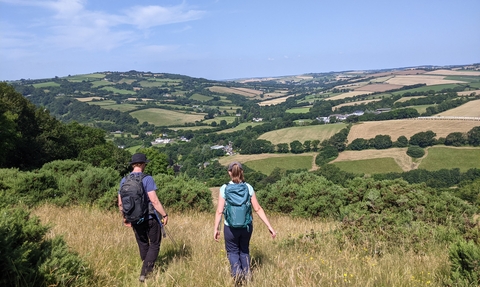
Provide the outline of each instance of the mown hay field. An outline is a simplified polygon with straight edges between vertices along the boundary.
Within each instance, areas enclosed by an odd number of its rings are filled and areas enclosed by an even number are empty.
[[[337,124],[319,125],[293,127],[276,130],[265,133],[259,136],[258,139],[262,139],[270,141],[274,144],[285,143],[290,143],[296,140],[300,141],[302,143],[308,140],[318,140],[321,142],[328,139],[342,129],[346,127],[346,124],[340,123],[335,123]]]
[[[420,162],[419,168],[430,170],[449,169],[455,168],[459,168],[463,173],[469,169],[474,168],[480,169],[480,147],[456,147],[438,146],[434,146],[427,149],[428,155]]]
[[[470,101],[458,107],[446,111],[438,114],[438,116],[454,116],[475,117],[480,117],[480,100],[473,100],[475,101]],[[480,126],[480,122],[477,122],[479,126]]]
[[[335,163],[343,162],[339,166],[344,167],[349,170],[348,166],[351,162],[357,169],[360,165],[355,165],[355,162],[362,162],[361,167],[363,164],[367,165],[366,161],[376,159],[392,159],[397,167],[391,166],[393,162],[389,161],[388,163],[382,163],[382,165],[387,165],[389,170],[398,168],[404,171],[408,171],[417,167],[417,163],[413,162],[411,157],[406,154],[407,148],[392,148],[388,149],[382,150],[371,149],[359,151],[345,151],[341,152],[337,158],[329,163]],[[354,173],[361,173],[361,169]],[[369,162],[368,164],[370,167],[371,165]]]
[[[368,99],[370,100],[365,100],[350,102],[345,103],[337,105],[332,108],[334,111],[339,108],[345,106],[351,106],[363,104],[366,104],[372,102],[379,101],[382,99]]]
[[[436,133],[436,138],[444,137],[453,132],[467,132],[473,128],[473,127],[480,126],[480,121],[448,120],[429,120],[407,119],[400,120],[379,121],[371,122],[365,122],[353,125],[347,139],[350,144],[355,138],[361,138],[368,139],[373,138],[377,135],[389,135],[394,142],[401,136],[405,136],[408,140],[413,135],[420,132],[425,132],[430,130]]]
[[[136,111],[129,114],[138,119],[140,123],[145,122],[159,126],[165,126],[182,125],[186,123],[193,123],[196,121],[200,121],[204,119],[205,114],[195,113],[185,113],[174,111],[162,109],[152,108]]]
[[[361,87],[355,89],[355,91],[359,91],[378,92],[383,92],[396,89],[403,87],[402,85],[398,85],[388,84],[378,83],[380,84],[371,84]]]
[[[236,94],[241,95],[247,97],[254,97],[258,96],[263,93],[262,92],[257,90],[244,88],[233,88],[218,86],[213,86],[208,88],[210,91],[218,93],[227,94]]]
[[[407,85],[422,84],[426,84],[427,86],[434,85],[447,84],[462,83],[466,83],[462,81],[446,80],[444,76],[430,75],[404,75],[398,76],[398,75],[386,81],[388,84],[399,85],[403,86]]]
[[[258,103],[259,106],[263,106],[276,105],[285,102],[288,98],[292,96],[291,94],[290,96],[288,96],[272,99],[264,101]]]
[[[89,102],[93,100],[100,100],[103,98],[101,97],[94,96],[90,97],[81,97],[83,98],[78,97],[75,99],[81,102]]]
[[[439,69],[441,70],[436,70],[427,72],[424,74],[429,75],[441,75],[454,76],[458,75],[465,76],[480,76],[480,71],[476,71],[460,70],[449,70]]]

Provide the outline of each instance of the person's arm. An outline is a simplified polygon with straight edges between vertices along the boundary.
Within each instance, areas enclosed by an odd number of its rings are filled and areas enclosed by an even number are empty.
[[[147,192],[149,198],[153,206],[160,214],[163,218],[163,224],[166,225],[168,221],[168,215],[165,210],[163,206],[159,200],[154,189],[151,191]]]
[[[120,194],[118,194],[118,204],[119,210],[122,216],[124,225],[130,227],[131,227],[131,223],[126,221],[125,217],[123,213],[123,209],[122,202]]]
[[[225,199],[219,194],[218,199],[217,209],[215,214],[214,233],[214,240],[218,242],[219,241],[220,233],[220,221],[221,221],[225,203]]]
[[[258,202],[255,192],[251,198],[251,200],[252,206],[254,210],[267,227],[269,231],[271,234],[272,238],[274,238],[276,237],[276,233],[275,231],[270,224],[268,219],[263,209]]]

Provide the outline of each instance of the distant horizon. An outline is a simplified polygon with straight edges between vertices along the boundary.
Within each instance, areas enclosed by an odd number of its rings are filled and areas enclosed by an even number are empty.
[[[396,70],[413,69],[424,68],[447,68],[468,66],[475,65],[480,65],[480,62],[476,63],[461,64],[441,65],[425,65],[402,67],[389,68],[369,69],[350,69],[338,71],[318,72],[312,72],[296,74],[289,74],[274,76],[261,76],[236,78],[226,79],[211,79],[202,77],[198,77],[192,76],[185,74],[174,73],[162,71],[144,71],[131,69],[123,71],[112,71],[108,70],[100,71],[96,71],[84,73],[74,74],[60,75],[56,75],[51,77],[37,78],[22,78],[10,80],[0,80],[4,82],[13,82],[22,80],[34,80],[53,79],[56,77],[61,78],[65,78],[71,76],[75,76],[92,74],[99,73],[106,73],[110,72],[117,73],[124,73],[132,71],[145,73],[162,74],[162,73],[169,74],[185,76],[193,78],[203,78],[207,80],[220,81],[230,81],[250,79],[275,78],[313,74],[345,73],[348,72],[366,72]]]
[[[392,69],[396,67],[439,66],[461,65],[480,62],[480,33],[476,32],[480,26],[480,0],[464,0],[460,2],[429,0],[420,1],[410,0],[388,2],[377,0],[304,1],[300,3],[275,1],[177,0],[100,1],[86,0],[0,0],[0,80],[39,79],[72,74],[79,75],[99,71],[155,71],[221,81],[233,79],[276,77],[314,73],[326,73],[334,71]]]

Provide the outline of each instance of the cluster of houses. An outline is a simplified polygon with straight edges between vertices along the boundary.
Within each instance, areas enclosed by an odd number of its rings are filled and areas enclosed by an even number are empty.
[[[359,110],[357,110],[352,113],[348,114],[332,114],[327,117],[319,117],[315,118],[319,121],[323,121],[325,123],[329,123],[331,118],[335,117],[336,119],[336,121],[343,121],[347,119],[348,117],[353,116],[360,116],[364,114],[366,112]],[[378,114],[383,112],[387,112],[391,110],[390,108],[381,108],[379,109],[378,109],[373,113]]]

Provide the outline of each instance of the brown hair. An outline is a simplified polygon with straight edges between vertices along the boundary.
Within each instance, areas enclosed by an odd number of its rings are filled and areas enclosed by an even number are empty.
[[[240,183],[244,181],[244,177],[243,170],[239,164],[233,163],[229,168],[230,176],[231,178],[234,183]]]

